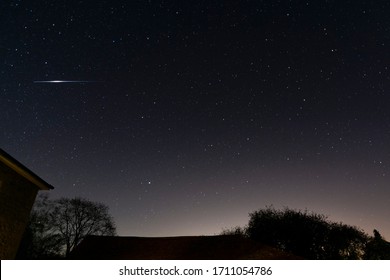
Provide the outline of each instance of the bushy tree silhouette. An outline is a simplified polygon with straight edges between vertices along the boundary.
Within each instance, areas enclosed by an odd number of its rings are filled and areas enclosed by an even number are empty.
[[[365,246],[368,239],[367,235],[362,231],[354,227],[338,223],[328,221],[326,216],[313,213],[306,211],[294,210],[287,208],[283,210],[276,210],[270,206],[263,209],[250,213],[250,218],[246,233],[250,238],[265,244],[271,245],[307,259],[359,259],[363,258]]]

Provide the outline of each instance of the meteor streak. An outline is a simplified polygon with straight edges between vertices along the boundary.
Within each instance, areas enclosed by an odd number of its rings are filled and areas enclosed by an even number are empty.
[[[78,80],[43,80],[39,81],[33,81],[33,83],[95,83],[98,81]]]

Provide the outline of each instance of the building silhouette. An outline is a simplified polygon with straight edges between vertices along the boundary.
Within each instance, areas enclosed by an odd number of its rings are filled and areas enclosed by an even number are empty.
[[[16,255],[23,234],[29,220],[30,213],[38,191],[54,189],[47,183],[3,150],[0,148],[0,259],[14,259]]]

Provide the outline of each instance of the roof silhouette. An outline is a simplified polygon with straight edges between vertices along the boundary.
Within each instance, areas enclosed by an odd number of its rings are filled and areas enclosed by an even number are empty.
[[[0,149],[0,161],[20,175],[37,186],[39,189],[43,190],[47,190],[54,189],[54,187],[49,184],[42,179],[37,175],[30,170],[2,149]]]

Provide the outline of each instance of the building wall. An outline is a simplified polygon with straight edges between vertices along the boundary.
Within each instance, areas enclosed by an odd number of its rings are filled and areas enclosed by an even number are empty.
[[[21,239],[29,219],[30,212],[38,191],[38,187],[33,184],[7,166],[0,162],[0,259],[14,259],[16,255]]]

